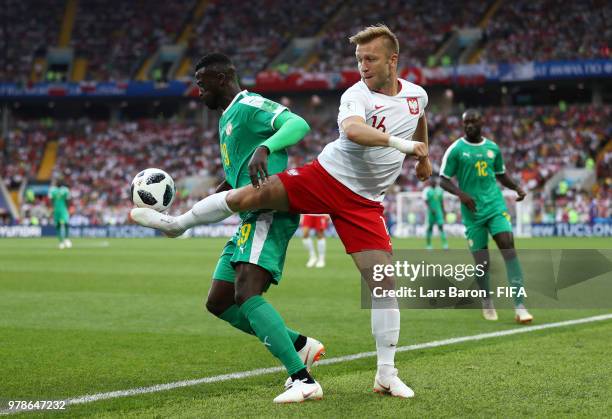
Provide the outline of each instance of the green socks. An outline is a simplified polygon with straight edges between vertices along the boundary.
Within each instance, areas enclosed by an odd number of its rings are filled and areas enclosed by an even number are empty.
[[[517,257],[504,261],[506,267],[508,284],[512,287],[518,292],[519,288],[523,287],[523,275],[522,271],[521,266]],[[513,297],[515,306],[523,304],[524,300],[523,295],[515,295]]]
[[[446,235],[443,229],[444,228],[440,228],[440,237],[442,242],[443,248],[447,248],[448,247],[448,243]]]
[[[426,243],[427,247],[431,247],[432,245],[432,240],[433,226],[429,226],[426,231]]]
[[[255,333],[246,317],[240,312],[240,308],[235,304],[231,306],[218,317],[225,321],[234,327],[248,334],[255,335]],[[286,331],[293,344],[301,334],[289,328],[286,328]]]
[[[260,340],[274,356],[278,358],[286,368],[289,375],[306,368],[296,351],[287,331],[284,321],[276,310],[259,294],[250,298],[240,306],[239,311],[248,321],[252,329]]]
[[[485,290],[487,293],[487,295],[489,295],[490,287],[490,275],[488,270],[483,274],[485,275],[480,276],[476,275],[475,277],[478,285],[481,290]]]
[[[61,222],[56,225],[56,232],[58,239],[60,242],[61,243],[63,242],[66,236],[66,224]]]

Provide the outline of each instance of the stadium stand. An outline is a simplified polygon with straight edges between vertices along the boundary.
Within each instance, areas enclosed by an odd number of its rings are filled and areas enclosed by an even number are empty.
[[[355,67],[354,53],[346,38],[367,24],[384,22],[397,32],[401,44],[400,67],[454,64],[434,56],[453,32],[462,28],[476,28],[484,22],[480,61],[485,62],[512,62],[604,58],[611,57],[612,30],[608,23],[612,18],[612,4],[601,0],[567,3],[557,0],[502,2],[489,19],[484,19],[494,2],[469,1],[457,2],[411,0],[407,1],[389,1],[383,8],[378,1],[369,0],[360,2],[341,1],[303,0],[290,3],[270,0],[262,2],[241,2],[237,0],[210,0],[201,16],[194,18],[197,0],[170,2],[78,0],[69,44],[74,50],[75,65],[87,60],[85,79],[98,81],[134,79],[141,66],[157,52],[160,46],[184,43],[192,66],[206,51],[221,50],[233,56],[242,75],[251,78],[271,66],[274,60],[294,38],[313,37],[317,40],[314,58],[303,63],[311,71],[336,71]],[[66,0],[6,0],[3,10],[3,24],[0,28],[0,81],[27,81],[34,71],[43,72],[43,68],[36,69],[36,57],[45,57],[48,47],[57,46],[64,12],[68,4]],[[191,27],[185,39],[178,39],[188,23]]]
[[[325,24],[341,2],[337,0],[332,1],[318,0],[302,0],[291,2],[242,2],[238,0],[225,0],[211,3],[199,25],[195,28],[189,41],[188,53],[194,64],[206,51],[224,51],[237,59],[235,63],[243,77],[253,77],[260,71],[265,69],[267,65],[289,42],[292,38],[312,36]]]
[[[447,2],[440,0],[425,2],[415,0],[390,2],[384,7],[380,7],[380,2],[370,0],[359,3],[358,13],[352,6],[346,6],[341,14],[337,16],[320,39],[319,60],[311,70],[320,71],[336,71],[340,69],[355,69],[354,50],[348,42],[348,37],[367,25],[378,22],[384,22],[397,33],[401,47],[399,67],[425,65],[429,56],[435,53],[453,29],[477,25],[490,3],[481,1]]]
[[[10,148],[1,174],[9,183],[9,188],[15,188],[25,178],[34,178],[47,139],[57,139],[59,143],[55,173],[64,177],[72,187],[74,212],[94,224],[119,223],[124,221],[130,204],[128,186],[133,176],[142,168],[160,166],[178,181],[190,175],[212,177],[217,184],[223,179],[216,129],[205,130],[192,122],[173,120],[160,121],[148,119],[136,121],[114,123],[83,120],[47,126],[42,123],[21,122],[10,134]],[[522,178],[523,185],[537,193],[548,178],[563,167],[585,167],[589,158],[593,159],[609,139],[612,132],[612,106],[597,106],[569,106],[564,110],[554,107],[514,107],[485,109],[485,134],[501,145],[509,172]],[[312,130],[303,141],[292,147],[290,165],[297,166],[313,159],[328,142],[336,138],[337,130],[334,119],[317,107],[304,107],[304,116],[310,121]],[[429,113],[432,162],[435,168],[439,167],[443,152],[462,132],[459,115]],[[610,177],[600,177],[600,181],[592,196],[583,196],[581,192],[569,190],[568,195],[554,198],[561,208],[576,206],[585,214],[590,214],[591,198],[595,198],[596,217],[609,217],[610,206],[604,203],[610,200]],[[418,190],[422,186],[413,175],[411,161],[407,160],[397,185],[403,190]],[[609,153],[600,161],[598,171],[603,175],[610,172],[611,159]],[[539,215],[549,204],[545,197],[537,198]],[[172,207],[174,212],[179,212],[189,203],[180,201]],[[577,203],[572,196],[582,197]]]
[[[71,42],[77,57],[86,57],[88,61],[88,70],[86,78],[90,80],[126,80],[133,77],[145,58],[156,52],[159,46],[174,43],[189,13],[195,5],[195,0],[187,0],[175,2],[167,1],[145,1],[113,2],[113,7],[109,7],[109,2],[105,0],[80,0]],[[151,12],[152,6],[156,12]]]
[[[57,44],[61,21],[64,10],[65,0],[3,0],[2,4],[0,32],[0,81],[27,82],[36,58],[45,55],[48,47]],[[43,71],[42,67],[39,71]]]
[[[610,58],[611,52],[612,28],[609,23],[612,19],[612,5],[609,1],[591,0],[576,2],[564,2],[560,0],[530,1],[521,0],[504,3],[486,27],[486,47],[480,59],[487,62],[510,62],[605,58]]]

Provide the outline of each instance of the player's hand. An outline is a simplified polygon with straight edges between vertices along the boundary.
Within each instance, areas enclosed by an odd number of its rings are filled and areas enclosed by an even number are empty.
[[[416,173],[417,177],[420,181],[424,181],[428,179],[432,174],[432,167],[431,163],[427,157],[423,157],[418,160],[416,167]]]
[[[472,197],[469,195],[465,193],[461,193],[459,196],[461,203],[465,205],[472,212],[476,212],[476,204]]]
[[[421,158],[428,157],[428,145],[422,142],[416,141],[414,143],[414,148],[412,154],[420,160]]]
[[[518,196],[517,195],[516,201],[518,202],[522,201],[526,197],[526,193],[523,189],[519,187],[516,191]]]
[[[262,185],[268,180],[269,176],[267,168],[267,164],[269,152],[270,152],[268,148],[264,146],[257,147],[250,160],[248,166],[249,174],[253,187],[258,188]]]

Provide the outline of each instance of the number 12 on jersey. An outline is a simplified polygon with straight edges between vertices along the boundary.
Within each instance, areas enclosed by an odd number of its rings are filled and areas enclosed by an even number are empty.
[[[488,166],[486,161],[477,161],[475,164],[475,166],[477,170],[478,176],[482,176],[481,177],[487,176],[487,172],[486,170]]]

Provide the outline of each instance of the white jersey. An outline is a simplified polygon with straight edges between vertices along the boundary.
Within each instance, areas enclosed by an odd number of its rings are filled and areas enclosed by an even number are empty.
[[[428,101],[428,95],[422,87],[399,78],[401,89],[396,96],[389,96],[371,91],[362,80],[351,87],[342,95],[338,114],[339,138],[326,146],[317,158],[327,172],[354,192],[370,200],[382,202],[386,189],[394,183],[401,172],[402,164],[406,155],[394,148],[381,146],[373,147],[362,146],[348,139],[341,126],[342,121],[349,117],[360,116],[371,126],[391,135],[411,140],[416,129],[418,120],[423,114]]]

